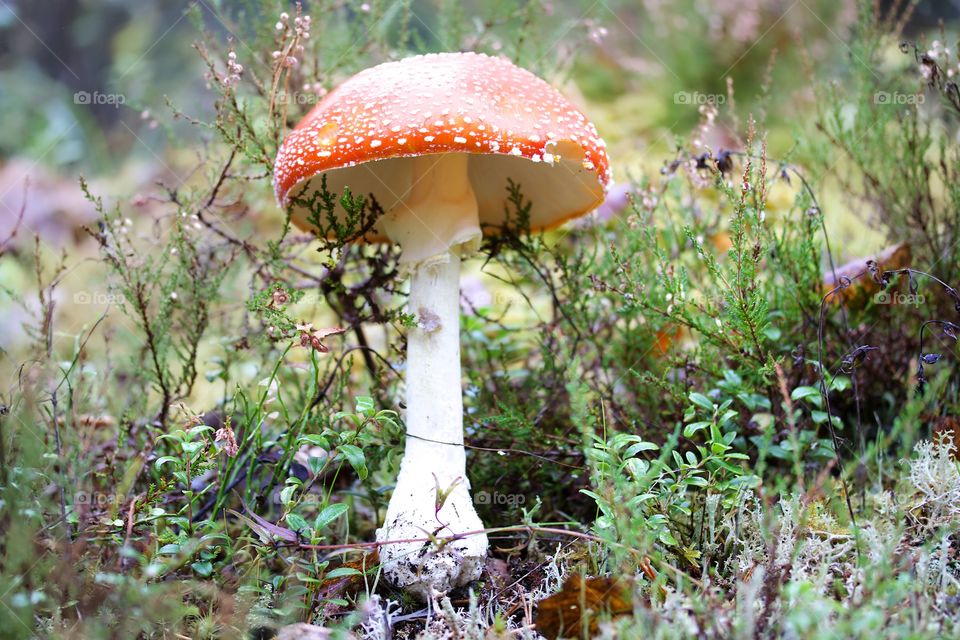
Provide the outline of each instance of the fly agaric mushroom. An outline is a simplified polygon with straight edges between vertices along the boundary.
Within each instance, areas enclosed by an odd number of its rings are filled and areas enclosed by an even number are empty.
[[[408,308],[419,320],[407,337],[405,453],[383,526],[377,532],[378,542],[435,536],[442,544],[420,542],[384,544],[379,552],[388,581],[425,599],[479,578],[489,543],[482,532],[483,526],[472,503],[465,466],[459,336],[459,279],[461,259],[478,249],[483,232],[494,233],[505,224],[508,179],[520,185],[531,205],[529,221],[532,230],[548,228],[588,212],[602,202],[610,171],[604,144],[587,118],[547,82],[505,60],[476,53],[441,53],[413,57],[372,67],[355,75],[326,96],[284,140],[275,163],[274,183],[277,199],[298,226],[311,230],[310,213],[294,196],[320,190],[322,174],[331,193],[350,187],[351,192],[372,195],[385,211],[365,241],[399,243],[402,262],[410,274]]]

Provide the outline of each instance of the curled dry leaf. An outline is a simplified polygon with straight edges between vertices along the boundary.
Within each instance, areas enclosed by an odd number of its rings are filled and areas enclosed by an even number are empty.
[[[329,348],[323,343],[323,339],[329,336],[344,333],[346,329],[337,327],[322,329],[314,329],[310,323],[295,326],[300,333],[300,345],[304,347],[309,347],[316,351],[323,353],[329,352]]]
[[[331,335],[335,335],[340,334],[345,332],[347,330],[345,328],[335,327],[331,327],[333,328],[318,329],[313,332],[313,335],[321,339]]]
[[[572,575],[564,584],[561,591],[539,602],[536,620],[536,630],[550,640],[574,637],[594,637],[597,633],[599,621],[605,617],[614,617],[631,613],[633,609],[630,583],[620,578],[589,578],[585,579],[578,575]]]

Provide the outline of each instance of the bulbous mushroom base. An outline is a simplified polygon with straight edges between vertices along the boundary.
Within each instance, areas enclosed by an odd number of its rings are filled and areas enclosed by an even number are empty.
[[[450,536],[483,530],[483,526],[474,508],[470,495],[468,482],[464,476],[442,478],[423,470],[411,472],[406,464],[402,470],[388,508],[384,526],[376,531],[376,541],[420,539],[430,536],[438,538],[437,542],[418,542],[387,544],[381,546],[379,552],[384,574],[389,583],[407,591],[426,601],[437,592],[444,593],[480,578],[488,548],[487,535],[480,533],[450,540]],[[443,504],[437,511],[437,490],[438,486]]]

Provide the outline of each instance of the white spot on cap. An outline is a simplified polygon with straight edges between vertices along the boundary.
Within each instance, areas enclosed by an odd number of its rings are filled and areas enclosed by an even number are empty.
[[[382,143],[381,140],[372,140],[370,144],[371,147],[374,148],[380,147]]]
[[[459,144],[463,144],[467,142],[467,139],[463,137],[459,136],[458,136],[454,138],[454,142]]]

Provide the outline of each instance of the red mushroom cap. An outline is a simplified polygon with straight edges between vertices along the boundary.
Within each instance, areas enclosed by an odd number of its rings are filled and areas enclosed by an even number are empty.
[[[592,123],[567,99],[544,80],[502,58],[473,53],[441,53],[413,57],[372,67],[353,76],[327,95],[286,138],[279,151],[274,168],[274,190],[279,203],[288,207],[290,197],[314,178],[325,172],[331,192],[348,185],[354,193],[372,193],[387,211],[409,187],[410,177],[397,163],[413,156],[448,153],[471,153],[469,176],[477,197],[481,222],[502,225],[507,177],[520,184],[525,197],[532,202],[531,225],[535,229],[553,226],[588,212],[601,203],[611,174],[604,144]],[[294,209],[293,220],[305,228],[305,214]]]

